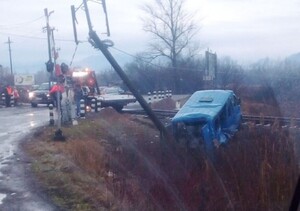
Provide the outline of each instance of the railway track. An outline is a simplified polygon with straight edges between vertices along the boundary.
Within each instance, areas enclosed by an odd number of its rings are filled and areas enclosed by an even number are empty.
[[[281,127],[286,128],[284,127],[295,128],[300,128],[300,118],[285,117],[267,116],[260,116],[246,115],[242,115],[242,123],[245,124],[254,124],[258,126],[271,126],[275,124],[276,124]],[[170,118],[174,117],[177,112],[177,110],[164,110],[154,109],[153,112],[160,118]],[[140,115],[146,115],[145,111],[141,109],[123,109],[123,113],[133,114]]]

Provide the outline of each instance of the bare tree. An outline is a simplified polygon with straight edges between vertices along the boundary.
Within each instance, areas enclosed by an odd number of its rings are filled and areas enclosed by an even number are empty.
[[[198,31],[198,27],[196,25],[193,20],[194,15],[188,13],[184,11],[184,6],[185,0],[155,0],[155,4],[152,5],[148,4],[144,5],[142,8],[146,13],[144,20],[143,18],[144,26],[144,30],[152,34],[154,39],[150,44],[151,50],[155,57],[162,56],[168,58],[170,61],[172,66],[174,81],[174,86],[175,92],[180,92],[180,73],[178,69],[178,61],[185,53],[191,55],[191,50],[194,51],[195,43],[192,42],[193,37],[195,36]]]

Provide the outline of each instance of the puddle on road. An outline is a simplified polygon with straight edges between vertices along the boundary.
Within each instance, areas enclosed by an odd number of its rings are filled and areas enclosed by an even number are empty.
[[[4,194],[0,193],[0,204],[2,204],[4,199],[6,198],[7,194]]]

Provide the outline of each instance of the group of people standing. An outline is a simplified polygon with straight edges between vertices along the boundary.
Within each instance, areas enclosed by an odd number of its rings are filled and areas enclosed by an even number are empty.
[[[6,86],[2,87],[1,88],[1,95],[4,94],[5,98],[4,103],[6,107],[11,107],[11,98],[14,97],[14,99],[15,103],[16,103],[19,97],[19,95],[17,89],[14,88],[8,84]]]

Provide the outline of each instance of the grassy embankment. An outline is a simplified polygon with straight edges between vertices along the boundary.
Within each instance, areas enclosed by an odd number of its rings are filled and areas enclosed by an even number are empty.
[[[56,128],[46,127],[39,131],[23,146],[32,159],[32,167],[41,185],[56,204],[67,210],[204,210],[287,210],[295,184],[298,173],[297,164],[294,154],[294,142],[299,141],[300,133],[297,129],[284,130],[275,125],[269,128],[259,128],[251,125],[243,127],[226,147],[218,149],[216,162],[213,164],[202,151],[190,151],[173,143],[163,147],[159,139],[159,135],[149,120],[128,115],[121,115],[110,109],[104,109],[99,113],[79,122],[79,126],[63,127],[63,133],[67,138],[67,142],[53,142],[53,135]]]

